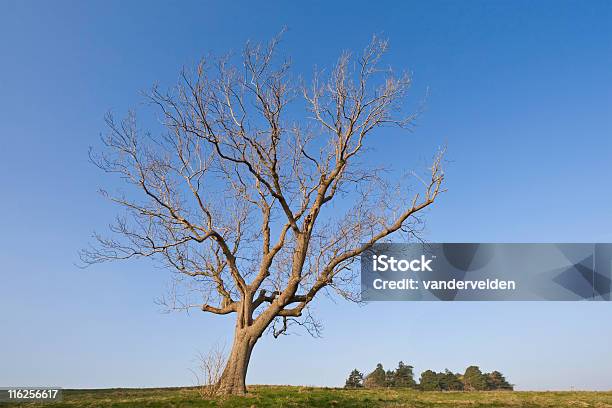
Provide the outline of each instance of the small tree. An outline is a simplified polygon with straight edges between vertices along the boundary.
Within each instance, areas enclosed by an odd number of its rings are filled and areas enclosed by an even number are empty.
[[[394,386],[398,387],[407,388],[416,388],[416,383],[414,379],[413,367],[405,364],[401,361],[400,361],[397,368],[395,372],[395,377]]]
[[[463,383],[465,389],[470,391],[475,390],[486,390],[488,387],[487,379],[488,377],[484,375],[478,366],[469,366],[466,370],[463,376]]]
[[[396,385],[395,371],[391,370],[387,370],[385,374],[385,386],[388,387],[395,387]]]
[[[503,375],[503,374],[498,371],[493,371],[493,372],[486,374],[488,388],[494,390],[513,390],[513,385],[510,384]]]
[[[440,384],[440,388],[444,390],[453,391],[458,391],[463,390],[464,386],[462,382],[457,374],[451,372],[450,370],[446,369],[444,373],[439,373],[438,376]]]
[[[430,370],[425,370],[427,371],[422,372],[420,377],[419,386],[421,390],[426,391],[434,391],[441,390],[440,381],[439,377],[434,371]]]
[[[364,386],[367,388],[376,388],[385,387],[386,385],[387,376],[382,364],[378,363],[374,371],[367,375],[364,381]]]
[[[363,386],[363,374],[356,369],[354,369],[350,374],[345,383],[345,388],[362,388]]]

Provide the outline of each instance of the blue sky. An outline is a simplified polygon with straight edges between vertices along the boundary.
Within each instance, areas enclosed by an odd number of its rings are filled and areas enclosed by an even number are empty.
[[[146,262],[99,265],[85,270],[75,267],[78,250],[113,219],[117,209],[100,198],[96,188],[114,183],[88,162],[87,147],[97,144],[107,110],[120,114],[142,102],[138,93],[156,82],[169,85],[176,80],[179,69],[211,51],[239,50],[247,39],[266,40],[287,25],[281,51],[293,57],[295,73],[310,74],[314,65],[329,66],[343,49],[360,50],[375,32],[390,38],[389,64],[413,71],[415,101],[430,90],[427,109],[413,134],[374,144],[375,150],[401,169],[421,166],[439,144],[448,144],[447,192],[428,214],[426,239],[439,242],[612,242],[612,194],[608,187],[612,166],[612,7],[609,1],[367,2],[265,2],[255,7],[246,2],[42,2],[0,0],[0,226],[0,385],[84,387],[191,385],[195,354],[217,343],[229,342],[233,321],[204,314],[162,314],[153,301],[167,286],[170,275]],[[247,381],[253,383],[340,385],[353,367],[368,371],[378,362],[394,367],[399,359],[414,365],[417,372],[427,369],[462,371],[470,364],[503,371],[519,389],[612,389],[612,303],[589,303],[381,303],[362,306],[322,299],[316,306],[325,324],[324,339],[313,339],[304,334],[277,339],[265,338],[256,346]],[[269,368],[287,360],[293,362],[291,371]]]

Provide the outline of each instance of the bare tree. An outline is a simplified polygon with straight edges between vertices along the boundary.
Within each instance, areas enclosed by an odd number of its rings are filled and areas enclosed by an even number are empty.
[[[135,190],[121,195],[103,194],[128,211],[111,227],[114,239],[96,235],[97,243],[80,255],[86,263],[142,257],[156,257],[179,276],[192,281],[186,292],[176,291],[164,302],[174,308],[197,308],[209,313],[237,316],[233,344],[218,386],[223,394],[245,394],[245,378],[253,347],[267,329],[277,336],[286,333],[291,324],[300,324],[315,334],[320,326],[309,312],[308,306],[319,292],[333,291],[350,300],[359,300],[353,265],[360,254],[377,242],[389,239],[393,233],[416,234],[419,212],[432,204],[442,190],[441,151],[436,156],[420,192],[407,195],[402,184],[392,185],[383,169],[369,166],[364,158],[366,140],[388,126],[408,129],[416,116],[401,113],[411,81],[407,74],[397,76],[389,69],[381,69],[381,61],[388,42],[375,38],[358,57],[344,52],[330,72],[316,71],[309,86],[289,78],[290,63],[276,58],[277,37],[266,45],[247,44],[238,64],[231,57],[202,60],[194,70],[183,70],[178,86],[166,92],[155,86],[146,97],[159,110],[165,131],[159,138],[139,130],[133,114],[118,122],[107,116],[108,134],[103,138],[104,152],[91,155],[94,162],[107,173],[116,173]]]

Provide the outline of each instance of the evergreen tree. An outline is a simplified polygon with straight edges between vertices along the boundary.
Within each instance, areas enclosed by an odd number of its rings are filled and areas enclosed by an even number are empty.
[[[394,386],[398,387],[407,388],[416,388],[416,383],[414,379],[413,367],[405,364],[401,361],[400,361],[397,368],[395,372],[395,377]]]
[[[345,388],[359,388],[363,387],[363,374],[356,369],[354,369],[350,374],[348,378],[345,383]]]
[[[464,386],[458,375],[451,372],[450,370],[446,369],[444,373],[439,373],[438,376],[441,390],[456,391],[463,390]]]
[[[507,382],[503,374],[498,371],[494,371],[491,373],[486,374],[487,380],[488,388],[494,390],[513,390],[513,385]]]
[[[394,387],[396,386],[395,381],[395,371],[389,370],[387,370],[385,374],[385,386],[388,387]]]
[[[373,388],[384,387],[386,384],[386,373],[382,365],[383,364],[378,363],[374,371],[367,375],[364,381],[364,386],[367,388]]]
[[[486,390],[488,387],[488,376],[484,375],[478,366],[471,366],[466,369],[463,379],[464,389],[469,391],[476,390]]]
[[[424,391],[453,391],[508,390],[512,391],[514,386],[508,382],[502,373],[496,370],[490,373],[483,373],[478,366],[469,366],[463,375],[457,374],[447,369],[443,372],[437,373],[431,370],[427,370],[421,373],[418,385],[414,379],[413,367],[400,361],[396,370],[385,370],[382,364],[377,364],[376,368],[364,378],[363,374],[356,369],[351,372],[345,384],[345,388],[379,388],[383,387],[406,388],[418,388]]]
[[[441,389],[438,375],[434,371],[430,370],[426,370],[421,374],[419,386],[420,386],[421,390],[426,391],[435,391]]]

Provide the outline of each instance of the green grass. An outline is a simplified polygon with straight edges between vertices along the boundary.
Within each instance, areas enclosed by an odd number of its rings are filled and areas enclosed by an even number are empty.
[[[612,392],[421,392],[409,390],[350,390],[326,388],[280,386],[250,386],[248,396],[208,400],[202,398],[196,389],[190,388],[76,390],[64,390],[64,402],[49,404],[0,404],[7,407],[34,407],[41,406],[57,408],[62,407],[114,407],[118,408],[137,407],[266,407],[413,407],[417,408],[434,407],[464,407],[468,408],[489,407],[585,407],[612,408]]]

